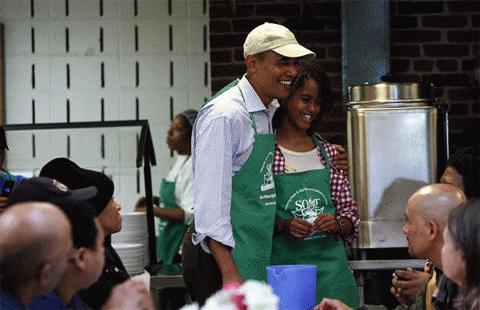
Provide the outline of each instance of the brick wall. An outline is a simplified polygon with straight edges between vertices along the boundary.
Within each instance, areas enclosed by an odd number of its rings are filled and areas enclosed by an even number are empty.
[[[480,90],[478,82],[474,78],[474,67],[478,62],[480,58],[479,48],[480,44],[480,1],[430,1],[410,2],[397,0],[390,3],[391,38],[391,69],[402,81],[409,81],[433,83],[435,95],[440,97],[450,105],[450,121],[451,145],[465,144],[474,139],[479,142],[480,132]]]
[[[473,70],[475,63],[479,58],[480,32],[480,1],[426,1],[412,2],[394,0],[390,3],[391,9],[391,69],[404,81],[423,81],[435,84],[435,93],[451,105],[450,123],[452,136],[451,141],[454,145],[464,136],[461,132],[464,128],[480,124],[480,91],[478,85],[474,80]],[[320,132],[331,139],[344,142],[346,125],[341,96],[341,1],[318,0],[314,1],[262,0],[244,0],[240,1],[218,0],[210,0],[210,29],[212,92],[216,91],[244,72],[242,45],[247,33],[256,26],[266,21],[280,23],[290,28],[296,35],[299,41],[316,52],[331,80],[336,104],[331,114],[326,118]]]

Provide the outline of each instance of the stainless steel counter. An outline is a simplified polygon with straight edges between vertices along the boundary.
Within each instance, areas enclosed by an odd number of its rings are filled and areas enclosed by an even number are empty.
[[[377,270],[400,269],[404,269],[408,267],[416,269],[423,269],[424,263],[425,265],[425,260],[413,259],[405,259],[401,260],[353,260],[349,262],[351,267],[353,271],[364,271]],[[185,287],[182,275],[152,275],[150,281],[150,286],[151,290],[157,290],[169,287]]]
[[[362,271],[377,270],[400,269],[404,269],[408,267],[415,269],[423,269],[425,264],[425,260],[419,259],[402,259],[400,260],[355,260],[349,261],[351,267],[353,271]]]

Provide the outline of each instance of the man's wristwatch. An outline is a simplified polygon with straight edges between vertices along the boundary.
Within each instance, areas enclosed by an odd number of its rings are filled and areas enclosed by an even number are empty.
[[[336,216],[335,218],[339,226],[340,230],[339,234],[343,236],[344,235],[346,235],[347,231],[346,231],[347,229],[344,218],[340,216]]]

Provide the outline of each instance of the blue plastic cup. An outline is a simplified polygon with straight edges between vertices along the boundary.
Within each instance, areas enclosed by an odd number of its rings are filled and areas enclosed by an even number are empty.
[[[316,281],[317,265],[274,265],[267,267],[267,274],[268,284],[272,286],[274,293],[280,298],[279,310],[310,310],[315,306],[316,300]]]

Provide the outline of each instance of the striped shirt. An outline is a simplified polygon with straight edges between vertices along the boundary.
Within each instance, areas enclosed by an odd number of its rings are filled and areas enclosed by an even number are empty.
[[[235,246],[230,218],[230,212],[232,188],[232,178],[243,166],[251,154],[254,144],[254,132],[249,114],[253,114],[259,134],[272,133],[271,122],[274,113],[279,104],[275,99],[268,108],[264,105],[245,76],[236,85],[222,93],[206,104],[200,111],[195,122],[192,135],[192,154],[194,174],[194,213],[196,233],[191,237],[194,244],[200,244],[205,251],[209,252],[204,238],[209,237],[229,247]]]

